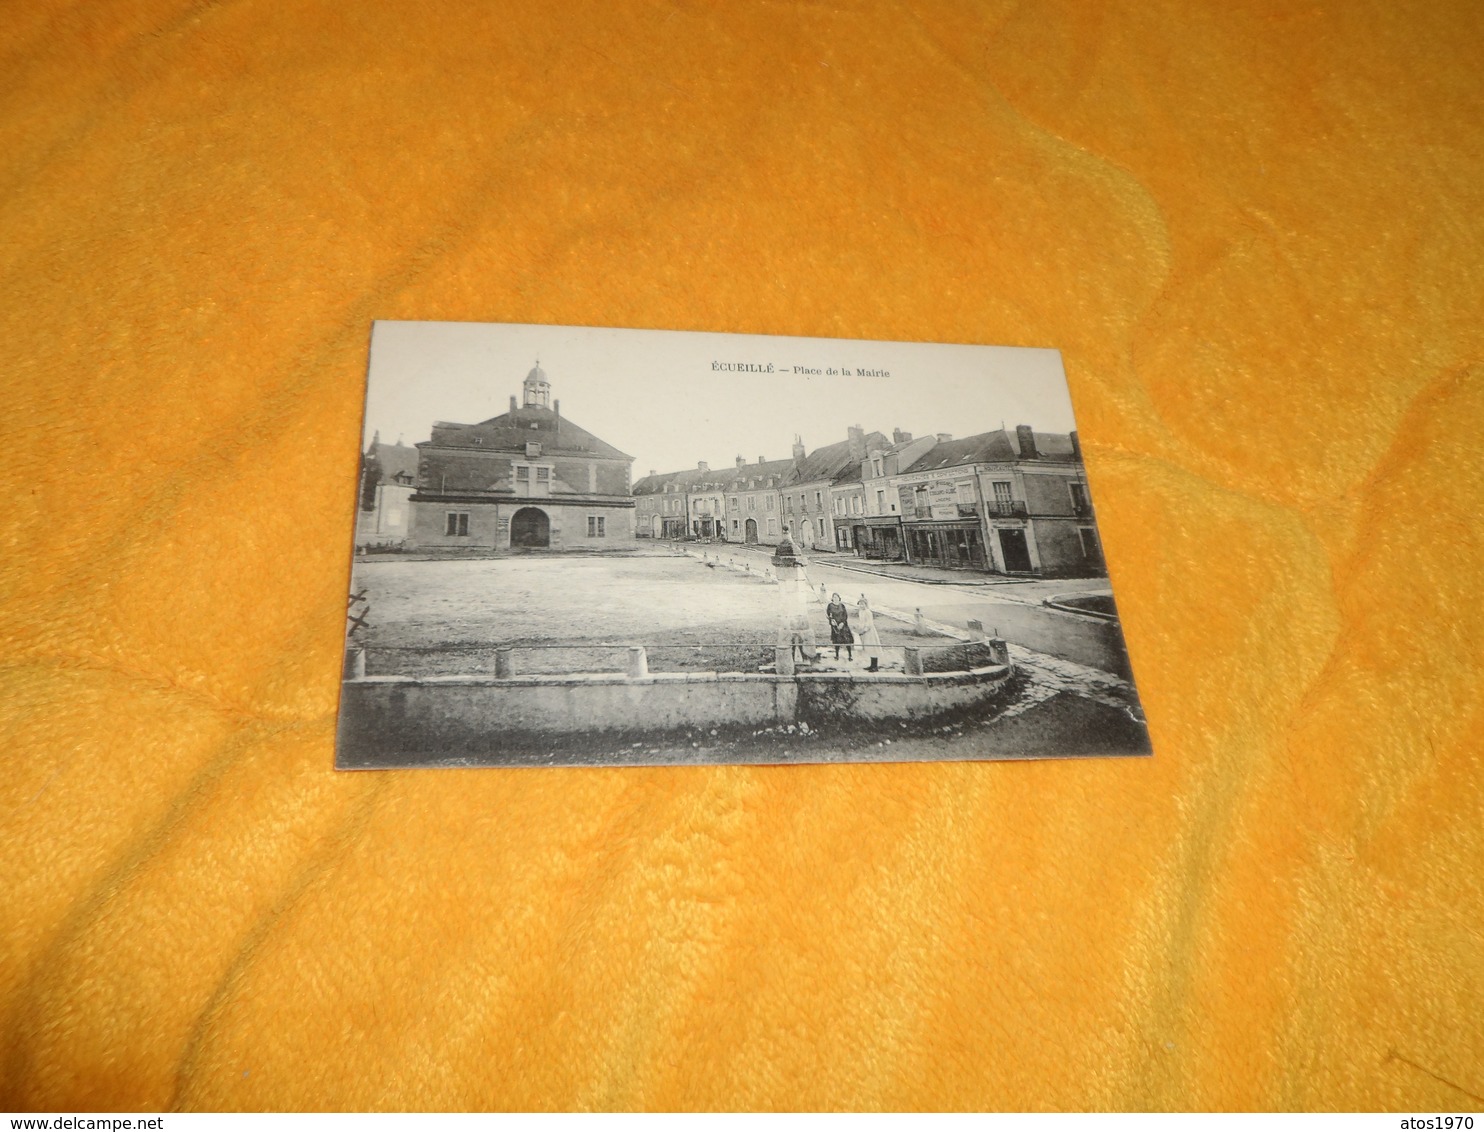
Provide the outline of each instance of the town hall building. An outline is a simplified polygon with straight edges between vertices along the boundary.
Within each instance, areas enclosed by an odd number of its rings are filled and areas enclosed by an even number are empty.
[[[478,424],[434,422],[430,440],[419,443],[415,492],[410,499],[412,526],[408,542],[411,547],[475,552],[622,548],[631,545],[635,502],[630,492],[631,457],[560,415],[560,401],[551,400],[551,384],[538,363],[525,378],[521,404],[512,395],[509,412]]]

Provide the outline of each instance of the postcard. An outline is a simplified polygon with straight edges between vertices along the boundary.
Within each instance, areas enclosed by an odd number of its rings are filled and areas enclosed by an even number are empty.
[[[1148,755],[1151,746],[1121,629],[1060,353],[1045,349],[533,325],[381,321],[373,326],[358,480],[337,753],[340,769],[961,760]]]

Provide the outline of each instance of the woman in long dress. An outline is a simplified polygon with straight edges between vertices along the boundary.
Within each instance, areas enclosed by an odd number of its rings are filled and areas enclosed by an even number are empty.
[[[857,636],[863,646],[864,654],[870,661],[868,671],[874,672],[879,671],[879,662],[881,654],[881,644],[879,633],[874,624],[874,617],[865,595],[862,593],[857,603]]]
[[[835,593],[826,607],[826,613],[830,628],[831,638],[835,653],[835,660],[839,659],[841,645],[847,648],[847,659],[853,660],[853,649],[854,637],[849,624],[849,611],[839,593]]]

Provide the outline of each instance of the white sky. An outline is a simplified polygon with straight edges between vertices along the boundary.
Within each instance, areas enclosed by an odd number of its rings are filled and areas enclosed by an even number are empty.
[[[1043,349],[506,324],[377,321],[373,329],[364,435],[410,444],[429,439],[432,420],[475,423],[504,413],[538,356],[565,417],[635,458],[633,477],[688,468],[705,459],[714,468],[729,466],[739,454],[749,462],[787,458],[796,432],[810,450],[845,439],[848,425],[889,434],[896,427],[917,434],[947,432],[959,437],[1024,423],[1045,432],[1066,432],[1075,427],[1059,351]],[[712,361],[846,369],[850,376],[713,372]],[[856,377],[856,368],[888,370],[891,377]]]

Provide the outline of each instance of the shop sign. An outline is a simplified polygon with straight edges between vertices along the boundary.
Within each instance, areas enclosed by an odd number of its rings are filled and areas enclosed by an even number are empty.
[[[956,483],[939,481],[930,485],[927,493],[930,515],[933,520],[958,519],[958,515]]]

